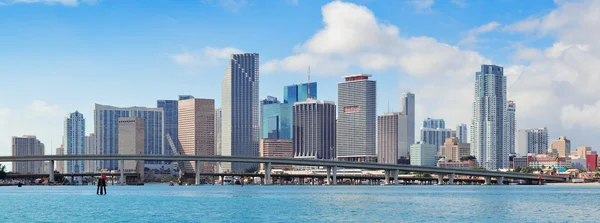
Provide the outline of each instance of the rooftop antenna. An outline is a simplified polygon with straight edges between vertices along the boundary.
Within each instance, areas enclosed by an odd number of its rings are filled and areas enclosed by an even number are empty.
[[[308,84],[307,82],[308,88],[308,99],[311,99],[310,90],[310,66],[308,66]]]

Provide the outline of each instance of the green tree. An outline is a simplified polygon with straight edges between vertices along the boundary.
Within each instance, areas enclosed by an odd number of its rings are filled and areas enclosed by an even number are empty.
[[[512,170],[514,171],[512,172],[521,172],[522,168],[519,166],[518,166]]]
[[[6,166],[5,166],[1,164],[0,165],[0,179],[5,179],[5,178],[7,175],[6,170]]]
[[[475,157],[471,155],[467,156],[465,156],[460,158],[460,161],[463,162],[465,161],[476,160],[476,157]]]

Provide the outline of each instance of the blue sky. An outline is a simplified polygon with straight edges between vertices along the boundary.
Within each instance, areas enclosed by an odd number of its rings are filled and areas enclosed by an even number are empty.
[[[341,76],[354,73],[370,73],[378,83],[378,113],[397,109],[400,93],[409,90],[417,94],[417,122],[427,117],[445,118],[452,129],[457,123],[470,123],[472,106],[472,80],[481,63],[487,62],[505,66],[509,80],[509,99],[514,99],[518,107],[518,128],[550,127],[551,139],[563,134],[574,139],[573,145],[595,145],[591,137],[600,121],[589,122],[584,118],[597,118],[600,104],[592,86],[580,87],[596,81],[600,76],[584,64],[577,64],[578,58],[597,60],[598,33],[583,31],[596,26],[594,9],[599,5],[594,1],[530,1],[508,0],[486,1],[448,0],[399,1],[363,0],[338,2],[295,0],[256,1],[250,0],[149,1],[85,0],[0,0],[0,151],[0,155],[10,155],[10,136],[35,133],[45,143],[48,154],[61,144],[63,116],[78,109],[86,116],[88,133],[93,131],[93,103],[120,106],[156,106],[156,99],[176,99],[178,94],[189,94],[203,98],[214,98],[220,104],[220,89],[227,54],[233,52],[255,52],[261,55],[261,98],[271,95],[281,98],[283,86],[305,81],[308,64],[312,67],[312,79],[319,83],[319,99],[336,101],[336,85]],[[573,32],[590,37],[584,38],[568,34]]]

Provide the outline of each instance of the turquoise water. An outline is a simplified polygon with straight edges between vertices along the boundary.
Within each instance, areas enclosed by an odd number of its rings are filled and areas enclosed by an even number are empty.
[[[600,199],[600,187],[590,186],[243,186],[187,186],[148,185],[144,186],[108,186],[108,195],[102,196],[96,195],[96,186],[44,186],[0,187],[1,222],[81,222],[85,221],[102,222],[433,222],[450,221],[473,222],[598,222],[600,218],[598,203]]]

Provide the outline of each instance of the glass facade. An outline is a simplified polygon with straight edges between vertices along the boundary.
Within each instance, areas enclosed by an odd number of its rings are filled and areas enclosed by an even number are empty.
[[[164,126],[165,138],[168,133],[175,144],[179,143],[178,142],[178,100],[157,100],[157,107],[163,109],[164,113]],[[169,155],[173,154],[171,146],[167,146],[164,151],[165,155]]]
[[[83,115],[77,111],[73,113],[68,114],[64,121],[64,132],[63,145],[65,149],[67,155],[83,155],[85,146],[85,120]],[[85,165],[83,160],[69,160],[63,163],[67,164],[65,169],[67,173],[83,173]]]
[[[262,115],[262,139],[292,139],[291,125],[292,119],[291,121],[292,108],[289,104],[279,103],[275,103],[273,104],[263,104]]]
[[[306,101],[309,97],[309,90],[310,92],[310,98],[315,99],[317,99],[317,84],[316,82],[312,82],[310,83],[306,83],[295,85],[285,86],[284,89],[284,103],[289,104],[290,104],[291,107],[295,102],[301,102]]]

